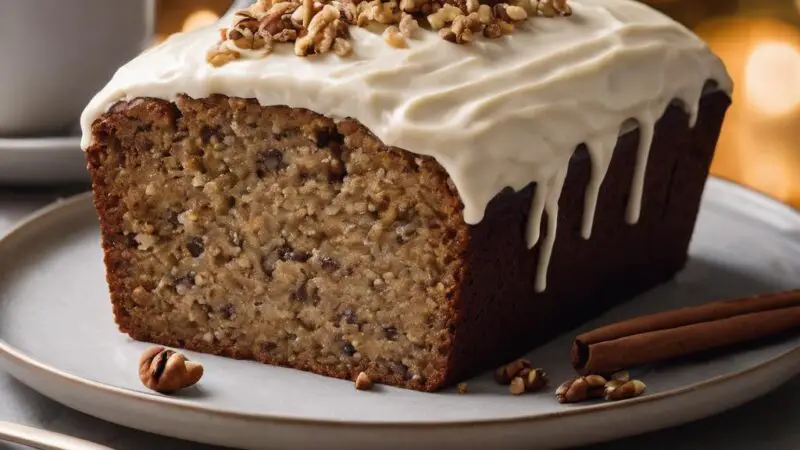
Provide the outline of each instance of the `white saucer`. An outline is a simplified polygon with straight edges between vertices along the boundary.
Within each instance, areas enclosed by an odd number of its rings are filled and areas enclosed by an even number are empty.
[[[30,185],[37,184],[51,184],[81,182],[89,182],[84,153],[80,150],[80,137],[74,136],[65,137],[19,138],[0,138],[0,184]]]
[[[0,362],[8,372],[32,388],[79,411],[123,425],[155,433],[225,446],[256,449],[443,449],[518,449],[565,447],[613,439],[688,422],[732,408],[767,393],[800,372],[800,336],[750,347],[735,352],[633,374],[648,384],[646,396],[618,403],[557,404],[552,395],[556,384],[573,375],[569,362],[570,343],[577,331],[569,332],[527,355],[550,373],[554,383],[543,393],[513,397],[486,375],[470,381],[467,395],[448,392],[428,394],[380,386],[373,392],[355,391],[353,383],[286,369],[192,353],[188,356],[205,364],[206,375],[198,386],[172,398],[151,393],[138,382],[136,360],[147,344],[134,342],[117,332],[113,323],[101,258],[96,218],[88,194],[43,209],[0,241]],[[800,276],[800,213],[728,182],[710,181],[692,248],[690,264],[675,280],[585,325],[585,329],[642,314],[724,298],[798,287]]]

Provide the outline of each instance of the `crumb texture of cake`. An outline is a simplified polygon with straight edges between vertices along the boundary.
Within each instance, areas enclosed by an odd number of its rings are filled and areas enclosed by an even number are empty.
[[[460,205],[440,166],[431,159],[386,148],[354,121],[337,123],[311,112],[280,107],[261,107],[254,101],[217,97],[201,100],[182,98],[174,105],[164,101],[144,100],[119,105],[96,129],[102,144],[89,153],[104,224],[107,260],[119,327],[139,339],[307,369],[347,379],[367,370],[375,380],[424,388],[441,384],[454,322],[453,292],[460,281],[460,265],[467,229],[459,215]]]
[[[401,2],[310,2],[262,0],[223,19],[223,30],[207,29],[176,35],[122,67],[82,114],[83,141],[102,230],[108,281],[118,327],[136,339],[301,369],[351,380],[363,372],[375,382],[432,391],[518,357],[535,345],[665,281],[684,266],[711,160],[733,87],[724,65],[695,34],[647,6],[632,0],[548,0],[502,4],[493,1]]]

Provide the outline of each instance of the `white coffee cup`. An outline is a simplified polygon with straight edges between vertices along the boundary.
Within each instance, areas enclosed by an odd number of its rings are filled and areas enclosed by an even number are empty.
[[[152,38],[154,19],[154,0],[0,0],[0,137],[60,135],[68,134],[77,122],[83,108],[119,67],[143,50]]]

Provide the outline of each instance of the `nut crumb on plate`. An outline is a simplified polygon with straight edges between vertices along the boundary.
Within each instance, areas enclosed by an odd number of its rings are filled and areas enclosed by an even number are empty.
[[[522,359],[518,359],[496,369],[494,375],[495,381],[500,384],[508,384],[524,369],[529,369],[533,366],[528,360]]]
[[[516,377],[511,380],[509,386],[509,390],[512,395],[522,395],[525,391],[525,380],[521,377]]]
[[[613,382],[609,382],[604,389],[604,398],[609,401],[615,401],[628,399],[640,396],[646,391],[646,385],[639,380],[622,381],[612,380]]]
[[[371,390],[373,387],[373,383],[370,377],[364,372],[360,372],[355,381],[355,386],[357,390]]]
[[[608,401],[615,401],[633,398],[642,395],[646,389],[646,385],[640,380],[631,379],[629,374],[624,371],[613,374],[607,381],[604,377],[595,374],[573,378],[561,384],[556,391],[556,399],[561,403],[575,403],[587,400],[602,398]]]
[[[151,347],[142,354],[139,361],[139,377],[142,383],[151,390],[165,394],[172,393],[191,386],[197,383],[203,375],[204,370],[201,364],[190,361],[182,354],[162,347]]]

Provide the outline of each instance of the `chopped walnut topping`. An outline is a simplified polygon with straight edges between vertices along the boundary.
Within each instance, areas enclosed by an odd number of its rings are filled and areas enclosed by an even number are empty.
[[[414,34],[419,28],[418,22],[409,14],[403,13],[400,21],[398,27],[402,35],[407,38],[412,38]]]
[[[465,21],[466,27],[470,29],[473,32],[479,32],[483,29],[483,25],[479,18],[478,13],[474,12],[469,14],[469,15],[465,17]]]
[[[528,13],[525,8],[518,6],[505,4],[505,3],[495,4],[492,9],[495,19],[511,23],[523,21],[528,18]]]
[[[483,30],[483,35],[488,38],[492,39],[502,37],[503,33],[498,23],[489,23]]]
[[[373,20],[379,23],[388,25],[399,23],[400,17],[400,12],[396,6],[396,2],[383,3],[378,0],[373,0],[372,5],[372,14]]]
[[[514,30],[514,26],[513,24],[503,20],[498,19],[496,22],[502,34],[509,34],[513,32]]]
[[[305,28],[304,24],[305,12],[306,10],[299,5],[295,5],[295,8],[290,17],[293,26],[297,29],[301,29]]]
[[[493,22],[494,18],[492,13],[492,9],[489,5],[481,4],[478,9],[477,14],[478,12],[478,17],[481,23],[485,25],[488,25]]]
[[[325,5],[320,12],[314,15],[307,27],[309,35],[317,35],[330,25],[341,16],[338,9],[329,5]]]
[[[413,12],[417,10],[415,0],[401,0],[399,6],[401,11],[408,13],[409,13]]]
[[[467,27],[467,21],[465,16],[459,15],[454,18],[450,27],[439,30],[439,33],[442,38],[450,42],[457,43],[466,43],[472,41],[472,30]]]
[[[346,56],[352,52],[352,46],[349,41],[339,37],[334,39],[333,46],[333,50],[335,54],[341,57]]]
[[[232,61],[239,59],[241,55],[237,52],[227,50],[215,49],[208,52],[207,59],[209,63],[216,67],[220,67]]]
[[[572,8],[568,5],[567,0],[531,0],[537,3],[536,9],[539,15],[546,17],[569,16],[572,14]]]
[[[508,5],[504,3],[498,3],[493,6],[492,11],[494,17],[499,20],[509,21],[511,20],[506,11]]]
[[[358,12],[355,4],[350,2],[343,3],[339,3],[334,5],[340,10],[340,16],[346,23],[351,24],[355,24],[356,22]]]
[[[521,7],[517,6],[507,6],[505,9],[505,14],[513,21],[522,21],[527,19],[528,15],[525,9]]]
[[[463,15],[462,10],[449,4],[445,4],[442,8],[427,17],[429,24],[430,22],[431,27],[438,30],[444,28],[447,24],[452,22],[457,17]]]
[[[460,44],[471,43],[476,33],[488,38],[497,38],[514,31],[515,24],[536,16],[551,17],[572,15],[572,11],[566,0],[507,0],[507,4],[488,0],[257,0],[253,5],[234,14],[232,27],[220,29],[220,40],[207,54],[207,62],[216,68],[241,58],[263,57],[272,52],[274,46],[281,43],[293,43],[296,55],[305,56],[332,52],[342,58],[353,52],[349,26],[365,27],[372,24],[384,25],[383,39],[394,48],[407,48],[410,40],[420,31],[419,20],[427,20],[432,28],[445,40]]]
[[[302,22],[304,28],[309,28],[312,19],[314,15],[314,0],[303,0],[303,6],[302,11],[303,17]]]
[[[383,34],[384,39],[387,43],[393,47],[398,48],[407,48],[408,46],[406,39],[397,26],[390,26],[386,28]]]
[[[271,8],[261,22],[259,26],[259,34],[263,36],[270,36],[274,37],[285,30],[297,31],[293,29],[294,25],[292,21],[292,16],[296,11],[301,11],[296,4],[287,3],[280,3]]]
[[[309,54],[323,54],[328,52],[331,48],[336,37],[337,26],[334,22],[338,19],[340,15],[339,10],[334,7],[329,5],[325,5],[320,12],[314,15],[308,25],[306,35],[300,38],[295,41],[295,53],[299,56],[305,56]]]

